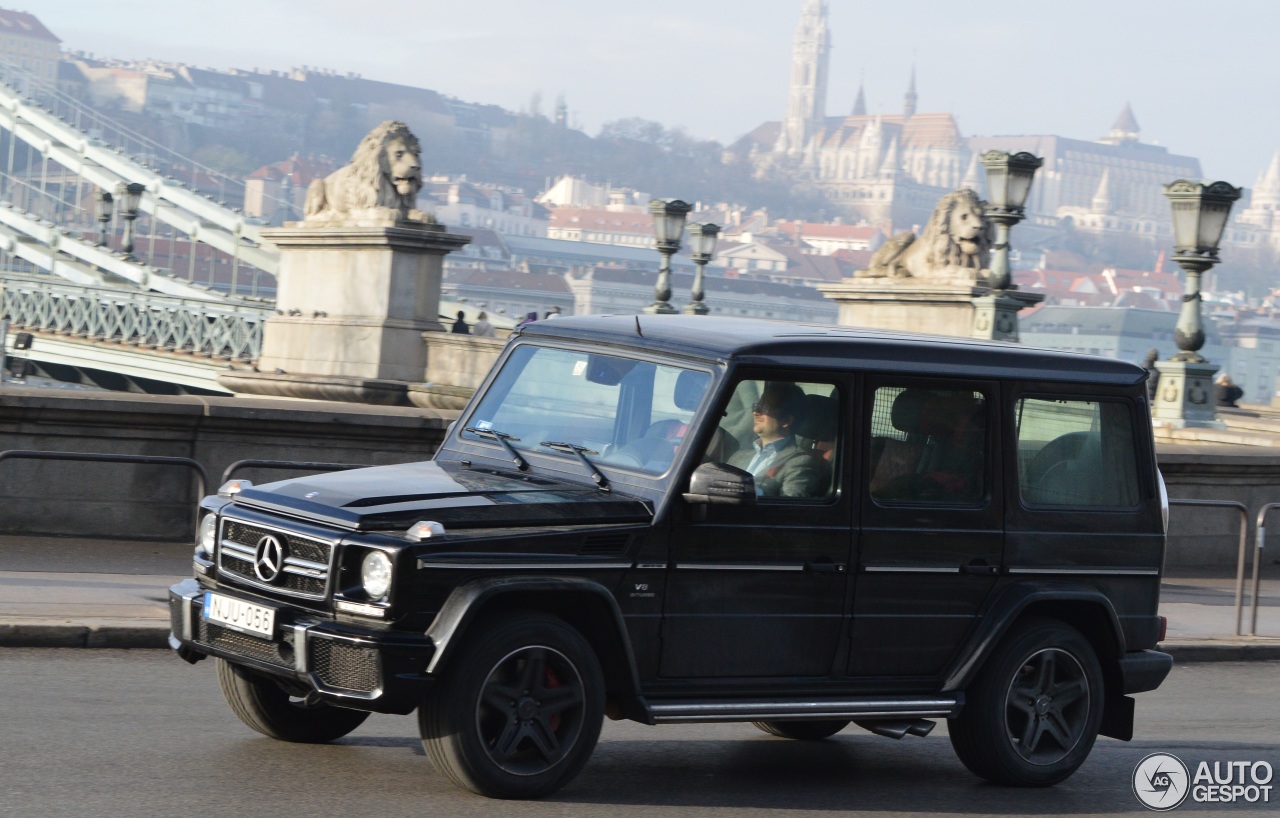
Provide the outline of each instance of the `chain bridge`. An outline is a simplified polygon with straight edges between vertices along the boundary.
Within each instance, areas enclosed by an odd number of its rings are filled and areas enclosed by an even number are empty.
[[[218,372],[235,365],[249,366],[260,354],[263,321],[272,313],[279,252],[260,236],[261,222],[245,216],[237,205],[245,200],[243,183],[172,150],[12,65],[0,63],[0,324],[9,324],[4,349],[12,352],[18,333],[32,333],[33,344],[21,354],[37,372],[65,381],[143,392],[228,393],[215,381]]]

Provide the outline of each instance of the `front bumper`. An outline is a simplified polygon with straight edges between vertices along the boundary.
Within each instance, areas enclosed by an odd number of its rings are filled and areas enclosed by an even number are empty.
[[[194,579],[185,580],[169,588],[171,624],[169,646],[185,657],[193,654],[214,656],[288,680],[294,684],[315,691],[326,702],[345,707],[376,712],[406,714],[414,710],[433,680],[424,671],[436,649],[431,640],[422,634],[389,632],[318,618],[314,613],[274,601],[260,600],[277,609],[276,636],[270,640],[229,629],[201,618],[205,591]],[[217,593],[259,602],[251,596],[221,587]]]

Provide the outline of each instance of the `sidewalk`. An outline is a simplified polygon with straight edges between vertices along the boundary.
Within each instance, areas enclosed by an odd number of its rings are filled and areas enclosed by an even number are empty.
[[[126,648],[164,648],[169,627],[167,587],[189,576],[190,545],[183,543],[151,543],[0,536],[0,646]],[[1280,660],[1280,580],[1263,579],[1257,637],[1235,636],[1234,578],[1179,577],[1166,579],[1162,589],[1160,612],[1169,619],[1167,640],[1160,647],[1180,661]],[[1250,629],[1247,583],[1244,630]]]

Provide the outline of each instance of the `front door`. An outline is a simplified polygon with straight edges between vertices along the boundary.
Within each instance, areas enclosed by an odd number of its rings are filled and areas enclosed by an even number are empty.
[[[863,443],[866,453],[861,507],[862,524],[848,673],[858,677],[923,677],[939,675],[976,623],[977,614],[997,581],[1003,552],[1002,486],[996,458],[999,434],[996,385],[988,382],[879,379],[867,382]]]
[[[676,513],[664,610],[660,675],[667,678],[758,677],[829,677],[845,617],[852,538],[849,520],[852,515],[844,471],[850,471],[841,420],[850,417],[850,392],[842,381],[808,376],[800,383],[762,377],[738,381],[725,408],[719,430],[708,443],[706,460],[724,461],[754,473],[759,498],[753,506],[685,506]]]

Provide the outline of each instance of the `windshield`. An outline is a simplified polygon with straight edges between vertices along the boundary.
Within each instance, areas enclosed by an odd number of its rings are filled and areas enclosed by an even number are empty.
[[[471,429],[501,434],[504,440],[518,451],[531,451],[577,460],[574,452],[541,445],[550,442],[582,447],[592,463],[660,474],[669,467],[686,438],[689,426],[711,383],[710,372],[610,355],[527,345],[516,348],[466,424]],[[461,438],[492,443],[494,435],[463,430]]]

